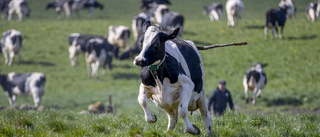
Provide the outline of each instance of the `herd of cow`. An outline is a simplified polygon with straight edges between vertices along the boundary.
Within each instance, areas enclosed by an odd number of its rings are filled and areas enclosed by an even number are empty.
[[[150,113],[147,104],[147,99],[151,99],[156,105],[166,111],[169,119],[168,130],[173,130],[177,122],[177,115],[184,119],[186,131],[192,134],[200,134],[200,130],[194,125],[192,125],[188,118],[188,111],[194,111],[199,108],[208,133],[211,134],[211,119],[207,109],[206,98],[204,87],[204,69],[202,59],[198,50],[204,50],[205,48],[198,47],[191,41],[176,38],[183,34],[184,16],[179,13],[170,11],[165,4],[172,4],[167,0],[141,0],[140,8],[142,12],[134,17],[132,23],[132,27],[135,43],[130,48],[130,30],[128,26],[114,25],[109,26],[107,36],[99,36],[95,35],[74,33],[70,34],[68,38],[69,44],[69,58],[73,68],[78,64],[77,58],[80,53],[84,53],[86,58],[87,67],[90,77],[98,78],[99,67],[103,65],[103,72],[105,73],[107,66],[111,71],[113,57],[120,60],[128,59],[137,53],[139,55],[135,57],[133,65],[141,67],[141,82],[138,100],[145,113],[145,120],[149,123],[153,123],[157,121],[156,115]],[[7,95],[11,106],[15,106],[16,95],[23,94],[29,94],[33,96],[36,109],[39,105],[44,91],[45,82],[46,78],[44,74],[38,72],[30,73],[13,73],[0,75],[0,84]],[[265,35],[267,35],[267,29],[271,27],[273,31],[273,38],[278,25],[282,27],[280,37],[281,39],[284,24],[287,18],[293,18],[296,11],[293,0],[282,0],[279,4],[279,8],[269,10],[266,14],[266,18]],[[14,56],[18,55],[18,65],[20,61],[23,40],[22,33],[17,30],[12,29],[4,32],[1,41],[0,50],[4,56],[6,65],[12,65]],[[268,64],[256,63],[247,72],[243,79],[246,100],[248,103],[248,89],[253,90],[254,92],[252,104],[256,104],[256,97],[260,97],[261,91],[265,86],[267,82],[267,78],[262,68]],[[67,17],[74,11],[84,8],[89,8],[91,17],[93,8],[98,7],[103,9],[103,5],[95,0],[58,0],[48,4],[46,9],[55,8],[58,13],[64,12]],[[13,12],[17,13],[20,21],[22,18],[22,14],[29,14],[30,10],[25,0],[0,0],[2,15],[7,17],[10,21]],[[226,6],[226,10],[228,18],[228,26],[235,27],[239,19],[241,19],[244,9],[244,5],[241,0],[228,0]],[[205,8],[204,14],[209,14],[210,21],[220,20],[223,12],[223,6],[219,3],[215,3]],[[317,20],[320,10],[320,1],[310,3],[307,9],[308,18],[313,21]],[[158,26],[152,25],[151,22],[158,24]]]

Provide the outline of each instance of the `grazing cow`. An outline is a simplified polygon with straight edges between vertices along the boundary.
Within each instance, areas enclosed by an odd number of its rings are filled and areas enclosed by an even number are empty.
[[[128,50],[130,47],[130,31],[129,27],[120,25],[110,25],[108,29],[108,33],[107,37],[108,43],[109,43],[115,47],[114,50],[114,55],[118,60],[120,52],[117,52],[121,49],[123,49]]]
[[[11,0],[0,0],[0,5],[1,19],[7,18],[9,7],[8,6]]]
[[[220,20],[222,18],[223,12],[223,5],[220,3],[212,3],[210,6],[206,6],[204,11],[203,12],[204,16],[205,15],[209,14],[209,17],[212,22],[216,20]]]
[[[317,19],[318,21],[320,9],[320,0],[317,1],[319,2],[311,2],[306,9],[306,11],[308,19],[312,21],[313,22],[315,22]]]
[[[267,64],[256,63],[251,68],[247,70],[246,74],[243,79],[243,83],[245,95],[246,100],[247,104],[249,102],[248,95],[248,89],[252,90],[253,92],[253,99],[252,104],[256,105],[256,99],[257,95],[260,99],[261,94],[261,90],[266,86],[267,82],[267,78],[265,72],[263,71],[263,67],[267,66]]]
[[[98,78],[98,73],[100,65],[103,63],[103,74],[105,74],[106,66],[107,65],[108,65],[110,70],[112,69],[111,63],[112,61],[112,53],[113,47],[109,44],[106,41],[106,40],[99,38],[92,38],[94,39],[90,39],[87,43],[87,50],[85,51],[87,67],[88,69],[89,77],[94,77],[95,75],[97,80]]]
[[[15,107],[15,102],[18,94],[19,95],[32,95],[35,107],[36,108],[38,108],[40,104],[42,95],[44,94],[44,89],[46,78],[44,74],[39,72],[29,73],[17,73],[11,72],[6,75],[2,74],[0,74],[0,84],[2,87],[7,96],[8,96],[11,107]]]
[[[10,21],[12,17],[12,14],[15,13],[16,13],[18,17],[18,21],[21,21],[23,16],[23,14],[27,16],[28,18],[30,14],[30,10],[26,1],[27,0],[11,0],[8,6],[8,21]]]
[[[140,9],[141,11],[146,12],[152,7],[152,4],[166,4],[170,5],[172,3],[168,0],[141,0],[140,5]]]
[[[21,56],[22,42],[23,40],[21,32],[13,29],[12,29],[3,33],[2,40],[1,38],[0,48],[4,55],[5,60],[5,64],[11,66],[14,58],[15,54],[18,54],[18,66],[20,63]],[[9,57],[8,55],[9,53]]]
[[[51,2],[47,4],[46,9],[47,10],[53,8],[55,9],[58,14],[58,19],[59,19],[63,16],[63,12],[65,13],[67,20],[70,17],[71,11],[69,3],[72,1],[70,0],[56,0],[53,2]]]
[[[238,21],[242,18],[242,16],[244,9],[244,5],[242,1],[240,0],[227,0],[226,7],[226,11],[228,19],[228,26],[230,27],[234,27],[238,25]],[[236,18],[235,20],[234,22],[234,18]]]
[[[150,20],[147,14],[142,12],[142,13],[137,14],[139,15],[134,16],[132,23],[132,28],[134,36],[134,40],[137,40],[139,36],[140,37],[143,34],[142,27],[145,22]]]
[[[183,15],[179,13],[175,12],[171,12],[166,5],[161,4],[159,5],[155,5],[154,11],[152,11],[151,18],[152,16],[151,20],[152,20],[158,24],[159,24],[162,29],[164,29],[164,31],[170,31],[175,28],[180,28],[179,36],[181,35],[183,31],[184,19]]]
[[[71,33],[68,38],[69,44],[69,58],[71,62],[71,66],[74,67],[78,64],[77,58],[80,53],[84,53],[86,51],[87,47],[87,43],[90,39],[95,38],[101,38],[100,36],[84,34],[75,33]]]
[[[271,9],[267,11],[266,16],[266,23],[264,28],[265,38],[267,40],[268,28],[272,28],[272,30],[273,40],[276,36],[277,37],[278,31],[278,26],[282,27],[281,28],[279,35],[280,38],[284,37],[283,36],[283,31],[287,16],[286,15],[287,7],[281,7],[277,9]],[[274,33],[276,30],[276,35]]]
[[[166,111],[169,119],[169,122],[167,130],[173,130],[178,120],[178,115],[184,120],[185,126],[185,131],[190,133],[200,135],[200,129],[191,123],[188,118],[188,111],[195,111],[199,108],[206,128],[209,135],[211,135],[211,119],[207,109],[205,89],[204,88],[204,68],[200,53],[199,52],[193,42],[179,39],[173,39],[179,34],[179,28],[176,29],[167,33],[163,32],[158,26],[151,26],[150,20],[144,24],[144,34],[141,40],[142,51],[140,53],[134,60],[133,65],[141,67],[141,81],[138,100],[145,113],[145,120],[149,123],[153,123],[157,121],[156,115],[151,114],[147,106],[147,99],[149,98],[159,107]]]
[[[296,9],[294,5],[294,1],[292,0],[281,0],[280,4],[279,2],[279,7],[282,8],[286,8],[286,14],[287,18],[294,18],[295,16]]]
[[[80,13],[79,15],[79,10],[84,9],[89,9],[89,17],[91,17],[94,9],[96,8],[100,8],[100,10],[104,11],[104,5],[100,3],[95,0],[72,0],[70,4],[71,10],[72,12],[76,12],[78,15],[79,17]]]

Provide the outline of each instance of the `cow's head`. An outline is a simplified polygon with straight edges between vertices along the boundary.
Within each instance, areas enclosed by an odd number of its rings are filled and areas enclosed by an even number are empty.
[[[47,5],[45,9],[47,10],[51,8],[55,8],[56,6],[55,7],[55,2],[51,2],[47,3]]]
[[[164,61],[165,53],[165,42],[170,39],[174,39],[178,34],[179,32],[179,28],[177,28],[167,33],[163,32],[160,28],[156,26],[152,26],[150,21],[147,21],[143,26],[144,35],[142,37],[140,41],[141,50],[140,54],[136,57],[133,63],[134,65],[143,67],[148,66],[157,65],[161,64],[162,61]]]

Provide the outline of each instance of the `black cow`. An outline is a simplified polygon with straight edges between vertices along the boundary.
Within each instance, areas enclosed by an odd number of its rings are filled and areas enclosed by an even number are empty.
[[[265,38],[266,39],[267,39],[268,29],[269,28],[273,29],[272,30],[273,40],[275,37],[274,31],[276,31],[276,36],[277,38],[278,30],[278,26],[282,27],[281,28],[279,35],[280,38],[284,37],[283,36],[283,31],[286,20],[287,16],[286,18],[287,7],[285,6],[286,7],[282,7],[275,9],[271,9],[267,11],[266,16],[266,23],[264,28]]]
[[[267,82],[267,78],[265,73],[263,70],[264,67],[267,66],[267,62],[266,64],[257,63],[252,65],[254,66],[247,70],[246,74],[243,79],[243,83],[245,95],[246,100],[247,104],[249,102],[248,95],[248,89],[252,90],[253,92],[253,100],[252,102],[255,106],[256,104],[256,99],[257,95],[260,99],[261,94],[261,90],[266,86]]]
[[[37,72],[31,73],[16,73],[12,72],[5,75],[6,74],[0,74],[0,84],[2,87],[7,96],[8,96],[11,107],[15,107],[15,103],[16,101],[17,95],[30,95],[33,97],[35,108],[38,108],[40,104],[42,95],[44,94],[44,90],[46,79],[45,75],[42,73]]]

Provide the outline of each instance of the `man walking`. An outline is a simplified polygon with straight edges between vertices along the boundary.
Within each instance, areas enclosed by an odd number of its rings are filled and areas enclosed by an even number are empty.
[[[208,105],[208,110],[211,115],[210,107],[211,108],[212,103],[213,105],[213,110],[215,115],[217,116],[221,116],[225,111],[227,106],[227,101],[229,104],[229,106],[232,111],[233,109],[233,103],[232,98],[230,93],[226,88],[226,82],[227,81],[223,80],[219,82],[219,86],[215,89],[209,98]]]

